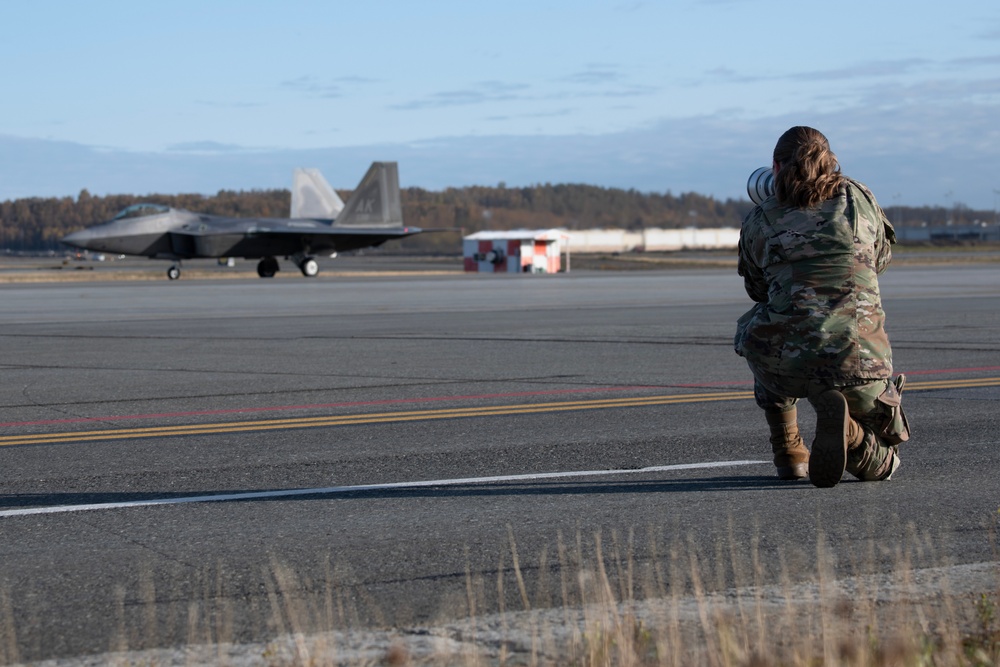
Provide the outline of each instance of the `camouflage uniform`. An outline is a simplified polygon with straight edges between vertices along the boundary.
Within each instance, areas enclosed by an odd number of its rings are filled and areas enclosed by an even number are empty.
[[[877,469],[880,475],[899,442],[906,439],[897,386],[892,383],[892,355],[884,323],[877,276],[886,269],[891,259],[890,244],[895,242],[894,230],[870,191],[862,184],[846,178],[837,195],[812,209],[781,206],[773,195],[754,208],[742,224],[738,270],[755,305],[739,319],[734,343],[736,352],[747,360],[755,378],[755,397],[759,407],[772,412],[792,409],[798,398],[810,398],[832,388],[841,391],[847,399],[850,414],[865,430],[864,446],[850,450],[847,469],[861,479],[870,479]]]

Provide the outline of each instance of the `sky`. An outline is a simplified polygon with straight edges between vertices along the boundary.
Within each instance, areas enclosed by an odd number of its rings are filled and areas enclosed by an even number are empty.
[[[199,192],[289,187],[293,167],[317,167],[335,188],[353,188],[372,160],[399,161],[401,185],[437,189],[470,185],[578,183],[678,194],[692,192],[722,199],[746,197],[746,179],[757,166],[769,165],[776,137],[793,125],[812,125],[826,134],[845,174],[868,183],[885,209],[895,206],[964,206],[994,212],[1000,200],[1000,3],[995,0],[843,0],[833,3],[802,0],[512,0],[483,3],[472,0],[280,0],[148,0],[0,0],[2,96],[0,107],[0,200],[38,196]]]

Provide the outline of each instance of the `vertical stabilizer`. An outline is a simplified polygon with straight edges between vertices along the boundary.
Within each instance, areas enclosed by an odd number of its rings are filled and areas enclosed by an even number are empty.
[[[397,162],[374,162],[358,186],[349,198],[334,223],[336,227],[382,228],[391,227],[401,227],[403,223],[398,177]]]
[[[344,203],[325,179],[318,169],[306,169],[300,168],[294,170],[291,203],[290,218],[313,218],[331,220],[337,217],[344,207]]]

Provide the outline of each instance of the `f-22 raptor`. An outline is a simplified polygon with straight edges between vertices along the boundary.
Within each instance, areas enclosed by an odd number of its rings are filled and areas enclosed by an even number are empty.
[[[111,221],[69,234],[60,241],[67,245],[92,251],[174,260],[166,272],[170,281],[180,278],[180,260],[196,258],[236,258],[260,259],[256,269],[261,278],[273,277],[280,268],[276,256],[291,259],[306,277],[316,276],[320,270],[314,255],[329,254],[380,245],[386,241],[421,233],[422,229],[403,226],[397,162],[374,162],[345,204],[316,169],[295,169],[289,218],[236,218],[196,213],[155,204],[137,204],[124,209]]]

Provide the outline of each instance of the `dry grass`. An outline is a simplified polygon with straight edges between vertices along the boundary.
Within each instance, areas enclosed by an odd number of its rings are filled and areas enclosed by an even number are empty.
[[[638,559],[635,534],[557,536],[552,553],[545,549],[529,572],[524,571],[514,530],[508,527],[509,548],[501,554],[493,574],[466,568],[464,592],[441,612],[441,621],[428,626],[371,630],[360,620],[359,605],[369,609],[375,603],[327,561],[320,581],[310,581],[275,559],[262,570],[271,640],[248,644],[233,644],[235,603],[224,598],[221,582],[206,570],[199,579],[200,598],[223,602],[211,605],[175,603],[167,620],[158,617],[152,576],[139,582],[143,618],[126,621],[125,589],[117,590],[118,609],[109,640],[110,653],[51,664],[320,666],[325,665],[440,665],[619,666],[804,667],[838,665],[848,667],[1000,665],[1000,562],[915,568],[911,557],[935,556],[933,541],[912,531],[905,545],[895,547],[892,571],[879,574],[872,564],[884,546],[870,541],[849,566],[858,573],[836,576],[832,551],[821,533],[807,572],[797,572],[791,562],[802,562],[779,550],[778,563],[763,563],[758,543],[740,544],[729,534],[706,553],[691,539],[651,545],[646,557]],[[130,646],[148,644],[161,622],[187,624],[187,647],[130,652]],[[0,632],[0,657],[6,664],[19,661],[16,625],[8,593],[0,591],[0,607],[7,620]],[[779,578],[767,577],[776,564]]]

